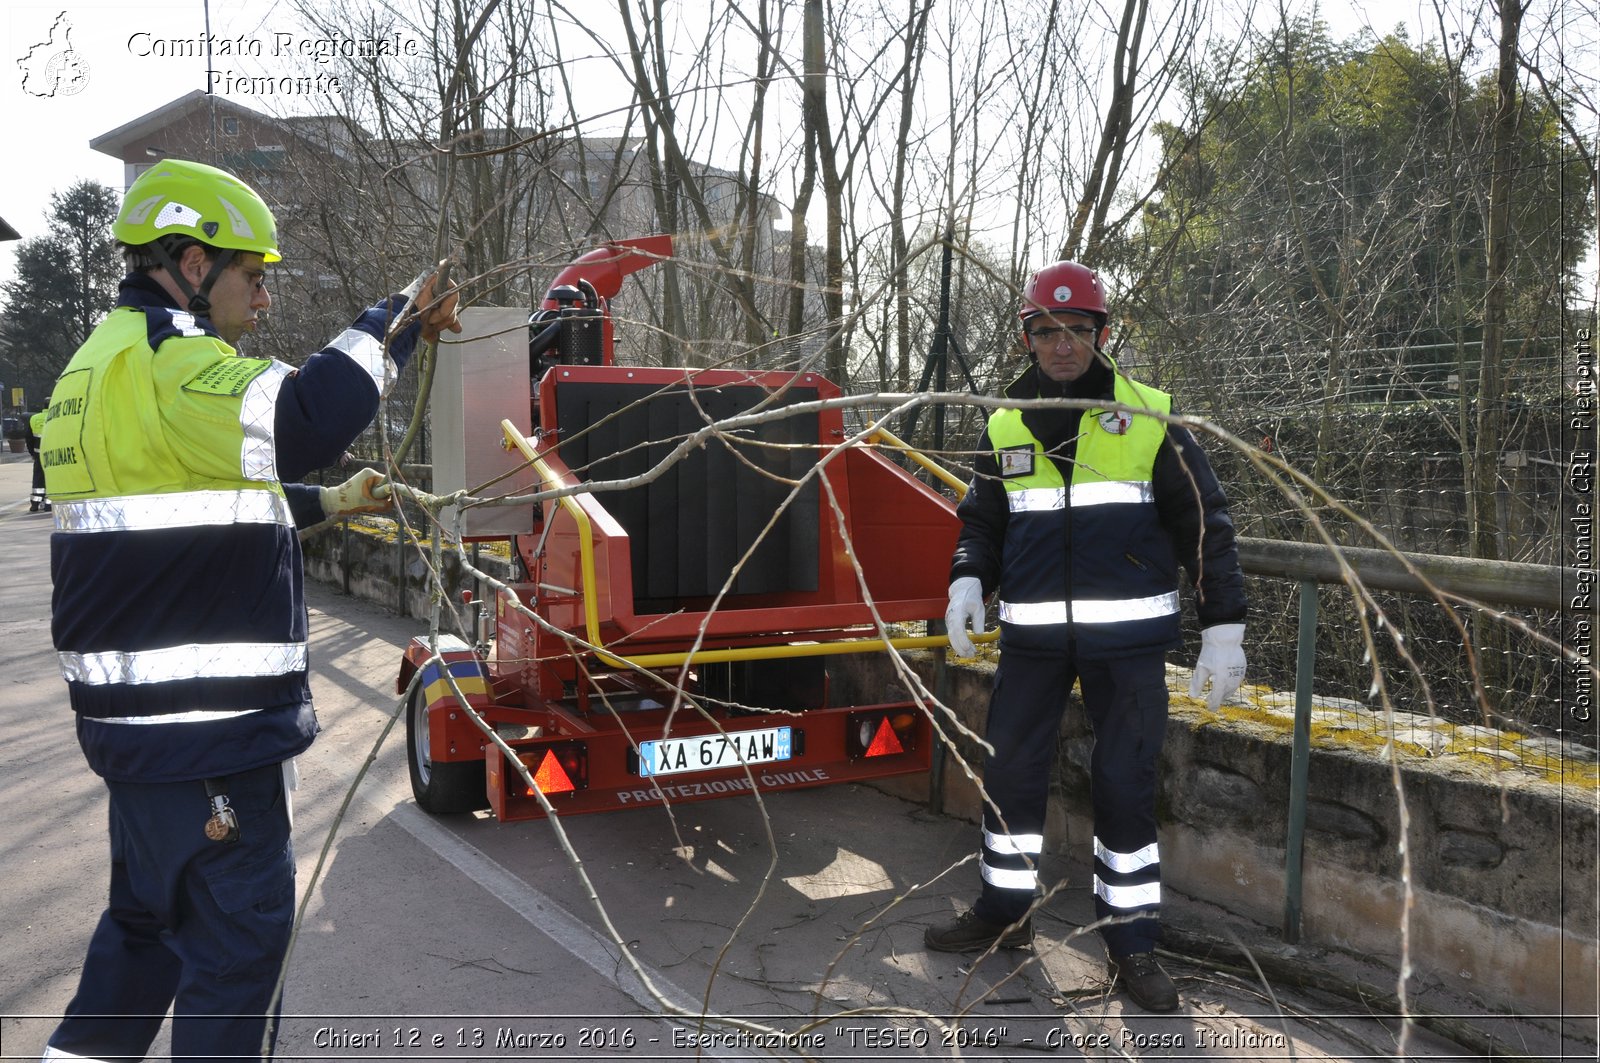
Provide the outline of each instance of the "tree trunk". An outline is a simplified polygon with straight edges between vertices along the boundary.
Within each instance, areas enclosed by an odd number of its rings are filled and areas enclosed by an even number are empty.
[[[1061,258],[1073,259],[1081,255],[1091,265],[1097,256],[1104,233],[1105,220],[1120,180],[1122,162],[1131,128],[1144,27],[1148,16],[1147,0],[1126,0],[1119,25],[1112,79],[1112,92],[1109,109],[1093,164],[1086,180],[1083,193],[1076,207],[1067,238],[1061,250]]]
[[[1493,127],[1486,238],[1486,267],[1482,347],[1477,396],[1472,549],[1474,556],[1491,559],[1501,558],[1500,523],[1497,511],[1499,457],[1505,424],[1502,375],[1507,315],[1506,277],[1509,264],[1510,219],[1513,170],[1516,164],[1518,35],[1522,12],[1521,0],[1501,0],[1501,29],[1497,83],[1497,104]]]
[[[847,384],[845,347],[841,330],[843,322],[842,185],[827,109],[827,73],[822,0],[806,0],[804,28],[804,111],[810,150],[814,150],[821,171],[825,205],[825,276],[823,288],[826,375],[841,387]]]
[[[894,339],[896,353],[893,386],[901,392],[909,390],[911,377],[910,292],[908,255],[909,251],[909,235],[906,231],[905,212],[906,151],[895,152],[891,215],[892,237],[891,268],[894,279],[895,305]],[[905,145],[909,140],[915,105],[914,91],[920,79],[915,72],[920,69],[926,38],[925,26],[932,9],[932,1],[912,0],[905,49],[904,68],[907,75],[901,93],[901,110],[898,130],[900,144]],[[886,371],[882,376],[882,386],[892,386]]]
[[[806,130],[807,142],[803,151],[803,171],[792,215],[789,274],[791,281],[786,333],[792,343],[797,343],[805,328],[805,311],[809,284],[808,255],[808,229],[806,217],[815,186],[816,172],[816,154],[810,128]]]
[[[1472,502],[1471,554],[1478,558],[1504,560],[1499,509],[1499,466],[1506,421],[1502,374],[1507,316],[1506,278],[1509,266],[1510,219],[1513,171],[1516,165],[1518,45],[1523,0],[1500,0],[1501,29],[1497,78],[1497,105],[1494,119],[1486,233],[1486,267],[1483,336],[1478,380]],[[1475,612],[1474,637],[1486,700],[1484,708],[1494,710],[1497,693],[1505,688],[1508,670],[1505,656],[1508,644],[1504,628]]]

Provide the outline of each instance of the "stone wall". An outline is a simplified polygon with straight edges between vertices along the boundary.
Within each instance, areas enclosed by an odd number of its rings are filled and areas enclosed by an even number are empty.
[[[424,622],[430,615],[436,584],[445,588],[440,630],[470,638],[471,618],[461,604],[462,591],[477,591],[473,578],[465,571],[461,549],[447,545],[440,553],[441,580],[435,582],[430,571],[430,545],[425,538],[420,545],[410,534],[402,533],[393,521],[381,518],[363,518],[327,526],[305,539],[302,544],[307,577],[328,584],[354,596],[386,606],[400,615],[415,617]],[[499,579],[505,579],[510,569],[509,558],[489,552],[487,543],[479,551],[475,567]]]
[[[1595,999],[1600,953],[1596,948],[1597,881],[1600,877],[1595,763],[1586,757],[1564,760],[1535,742],[1538,758],[1516,757],[1517,735],[1497,744],[1479,727],[1465,742],[1419,744],[1415,720],[1387,734],[1369,727],[1314,728],[1304,849],[1301,940],[1398,963],[1409,876],[1411,960],[1419,985],[1436,982],[1480,998],[1493,1007],[1540,1014],[1559,1013]],[[1171,888],[1279,930],[1283,925],[1292,712],[1243,709],[1213,714],[1187,696],[1188,672],[1171,668],[1172,713],[1163,752],[1159,812],[1164,882]],[[1087,728],[1081,711],[1068,710],[1060,745],[1047,838],[1053,852],[1089,850]],[[945,701],[981,734],[993,666],[950,666]],[[894,676],[880,658],[838,657],[831,666],[840,697],[893,695]],[[977,822],[981,816],[977,790],[953,759],[943,772],[944,812]],[[1360,721],[1356,706],[1322,705],[1318,715]],[[1278,708],[1288,700],[1248,691],[1250,704]],[[924,655],[915,666],[932,689],[933,662]],[[976,768],[983,762],[974,742],[957,743]]]

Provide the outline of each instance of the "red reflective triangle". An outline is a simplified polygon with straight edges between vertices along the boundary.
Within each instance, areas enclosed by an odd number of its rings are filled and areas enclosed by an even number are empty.
[[[871,744],[865,752],[865,757],[872,757],[897,754],[904,752],[903,747],[886,717],[880,721],[880,725]]]
[[[547,750],[545,755],[533,777],[535,785],[546,795],[574,790],[575,786],[552,750]]]

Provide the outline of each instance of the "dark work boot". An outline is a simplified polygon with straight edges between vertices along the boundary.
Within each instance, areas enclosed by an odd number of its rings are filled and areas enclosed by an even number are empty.
[[[1140,952],[1121,957],[1112,957],[1107,968],[1115,988],[1118,983],[1140,1007],[1149,1012],[1171,1012],[1179,1007],[1179,998],[1172,979],[1157,962],[1152,952]]]
[[[1030,947],[1033,936],[1031,918],[1026,918],[1019,924],[1006,925],[993,923],[981,918],[969,909],[951,922],[928,928],[925,933],[925,946],[935,951],[961,953],[986,951],[992,947],[1009,949]]]

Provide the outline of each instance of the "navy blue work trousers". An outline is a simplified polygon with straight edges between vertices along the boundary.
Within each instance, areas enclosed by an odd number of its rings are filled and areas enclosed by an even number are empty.
[[[1021,920],[1035,900],[1052,766],[1056,758],[1062,717],[1073,683],[1077,682],[1093,734],[1090,777],[1094,837],[1094,888],[1097,919],[1112,920],[1099,931],[1113,957],[1150,951],[1157,945],[1160,878],[1155,807],[1159,756],[1169,715],[1164,653],[1111,660],[1079,661],[1071,653],[1037,656],[1003,650],[994,681],[985,736],[995,750],[985,761],[984,784],[994,807],[985,807],[981,868],[983,884],[976,914],[991,922],[1008,924]]]
[[[147,1052],[169,1007],[173,1009],[172,1057],[185,1060],[259,1058],[268,1008],[287,947],[294,913],[294,865],[290,837],[290,812],[281,764],[225,777],[226,793],[239,821],[240,839],[231,843],[211,841],[203,831],[211,806],[204,782],[141,784],[108,781],[111,861],[110,900],[92,936],[77,992],[49,1043],[45,1059],[141,1060]]]

